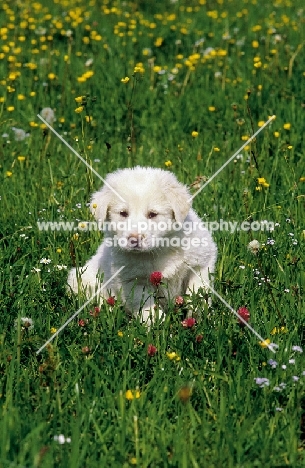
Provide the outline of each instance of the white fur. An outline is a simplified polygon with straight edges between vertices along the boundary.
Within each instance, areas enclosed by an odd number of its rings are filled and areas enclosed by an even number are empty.
[[[74,268],[69,272],[68,283],[76,293],[82,286],[87,294],[95,292],[100,276],[106,283],[122,266],[126,266],[118,275],[114,277],[101,293],[105,297],[112,295],[118,297],[125,303],[127,311],[133,314],[141,313],[144,321],[149,323],[155,313],[153,293],[157,290],[149,281],[150,274],[155,271],[161,271],[163,276],[162,284],[158,289],[159,304],[165,311],[169,300],[173,300],[178,295],[182,295],[190,291],[197,292],[200,287],[204,287],[202,279],[209,284],[209,274],[213,273],[217,254],[216,246],[209,232],[198,228],[201,220],[190,205],[190,195],[186,186],[177,181],[176,177],[168,171],[151,168],[136,167],[132,169],[122,169],[108,175],[104,187],[92,195],[91,210],[99,222],[110,221],[117,223],[129,221],[129,226],[125,226],[121,229],[111,227],[106,230],[104,240],[93,257],[78,271]],[[161,226],[159,222],[187,222],[198,223],[196,228],[188,235],[181,231],[148,229],[141,231],[139,223],[149,223],[149,220]],[[168,239],[175,244],[174,238],[181,242],[189,242],[196,238],[200,245],[192,246],[188,249],[173,245],[155,248],[153,244],[154,236]],[[130,241],[126,247],[107,245],[115,236],[122,241]],[[189,265],[197,272],[202,281],[190,270]],[[120,200],[118,193],[125,201]],[[116,193],[111,190],[110,185]]]

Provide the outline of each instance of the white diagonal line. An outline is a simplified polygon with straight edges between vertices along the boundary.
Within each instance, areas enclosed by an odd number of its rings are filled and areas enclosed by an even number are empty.
[[[100,176],[98,172],[93,169],[87,161],[80,155],[77,152],[57,131],[39,114],[37,114],[37,116],[62,142],[80,159],[97,177],[101,180],[102,180],[105,185],[114,192],[116,196],[122,200],[124,202],[125,202],[124,198],[109,184],[107,182],[102,176]]]
[[[258,338],[259,338],[261,342],[266,342],[266,341],[256,330],[233,309],[230,304],[229,304],[224,300],[220,294],[216,292],[212,286],[207,283],[204,279],[202,279],[192,267],[188,266],[191,271],[201,280],[206,288],[211,290],[214,295],[236,316],[244,325],[248,327],[251,332]],[[266,347],[268,347],[274,354],[276,350],[274,350],[272,345],[266,343]]]
[[[268,121],[263,124],[235,153],[217,170],[206,182],[203,186],[202,186],[190,197],[189,202],[195,198],[214,178],[234,159],[244,148],[246,146],[277,116],[274,115],[270,117]]]
[[[116,277],[125,266],[122,266],[111,278],[96,291],[94,295],[81,306],[81,308],[76,311],[50,338],[45,343],[37,352],[36,350],[36,354],[39,354],[56,336],[74,319],[91,301],[109,284],[112,280],[112,279]]]

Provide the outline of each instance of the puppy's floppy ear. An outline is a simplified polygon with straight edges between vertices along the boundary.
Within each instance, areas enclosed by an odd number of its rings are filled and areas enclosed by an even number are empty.
[[[175,179],[173,179],[170,184],[164,186],[165,192],[166,197],[172,208],[174,215],[175,220],[180,223],[183,223],[191,207],[191,196],[186,186],[182,184]]]
[[[107,211],[108,211],[111,199],[111,192],[107,186],[104,186],[101,190],[94,193],[93,193],[90,204],[90,208],[91,212],[95,217],[99,221],[103,222],[106,220],[107,216]]]

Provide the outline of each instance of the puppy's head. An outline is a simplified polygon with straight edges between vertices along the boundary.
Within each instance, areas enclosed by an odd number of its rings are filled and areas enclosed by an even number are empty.
[[[98,221],[106,226],[106,230],[119,240],[119,247],[127,250],[138,251],[152,250],[155,246],[153,238],[170,236],[173,223],[183,224],[191,206],[190,195],[186,186],[180,183],[172,173],[160,169],[136,167],[132,169],[125,169],[109,174],[106,179],[104,187],[99,191],[94,193],[91,200],[91,210]]]

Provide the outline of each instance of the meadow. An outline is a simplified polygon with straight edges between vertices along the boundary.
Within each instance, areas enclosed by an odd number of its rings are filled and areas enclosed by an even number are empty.
[[[4,0],[0,6],[0,435],[0,468],[190,467],[199,468],[305,467],[305,354],[304,263],[305,175],[304,152],[305,104],[305,10],[303,0],[240,0],[170,0],[158,1],[83,0]],[[58,330],[84,303],[87,298],[71,294],[66,287],[67,272],[73,265],[83,265],[101,243],[101,232],[85,230],[84,222],[92,219],[88,208],[89,196],[103,184],[90,167],[103,177],[118,168],[140,165],[158,167],[171,171],[195,193],[272,115],[276,116],[194,199],[193,206],[204,221],[254,222],[255,230],[215,230],[213,235],[219,250],[214,282],[215,291],[236,311],[242,309],[245,319],[262,338],[262,342],[244,326],[218,296],[212,295],[212,308],[208,308],[204,294],[185,296],[174,302],[165,320],[148,329],[137,319],[129,320],[119,299],[90,303],[57,335]],[[39,230],[38,222],[74,222],[73,230]],[[87,166],[37,117],[39,113],[86,160]],[[197,322],[184,324],[184,305],[192,305]],[[256,229],[264,219],[273,223],[273,230]],[[55,338],[37,354],[38,350],[55,334]]]

